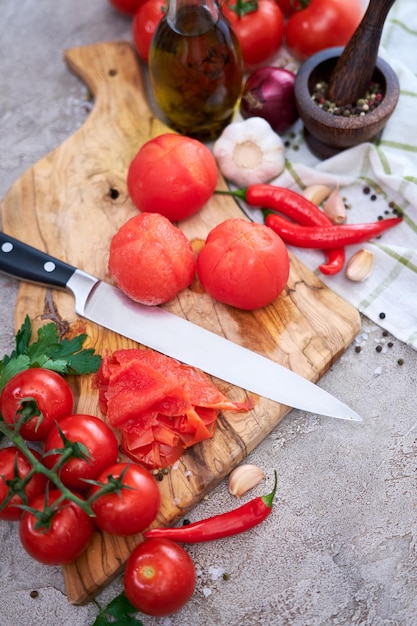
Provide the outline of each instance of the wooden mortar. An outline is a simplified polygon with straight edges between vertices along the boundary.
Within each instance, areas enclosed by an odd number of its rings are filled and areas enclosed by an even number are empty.
[[[328,158],[341,151],[367,141],[373,141],[379,134],[394,110],[399,97],[399,82],[393,68],[377,55],[383,25],[394,0],[370,0],[367,11],[351,39],[345,48],[339,47],[326,49],[312,56],[300,67],[295,80],[295,95],[298,112],[303,122],[306,140],[313,153],[320,158]],[[377,108],[363,116],[338,116],[323,110],[310,98],[316,84],[325,81],[328,85],[327,99],[339,105],[354,104],[365,92],[371,81],[379,84],[384,98]]]
[[[382,89],[383,99],[377,108],[361,117],[357,116],[344,117],[334,115],[323,110],[311,98],[315,84],[322,81],[328,81],[332,70],[344,48],[332,48],[320,52],[308,59],[300,68],[295,81],[295,95],[297,108],[304,125],[304,132],[306,140],[312,152],[321,159],[328,158],[346,149],[368,141],[373,141],[379,134],[394,111],[399,95],[399,82],[395,73],[387,63],[378,57],[373,76],[373,80],[379,83]]]

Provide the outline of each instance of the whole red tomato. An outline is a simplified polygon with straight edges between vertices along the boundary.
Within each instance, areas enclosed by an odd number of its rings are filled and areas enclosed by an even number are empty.
[[[300,7],[300,3],[299,0],[276,0],[277,3],[285,16],[288,16]]]
[[[223,303],[245,310],[254,310],[270,303],[284,290],[289,274],[289,257],[287,249],[281,238],[265,225],[251,222],[237,218],[231,218],[222,222],[210,232],[197,260],[197,273],[204,288],[213,298]]]
[[[284,15],[275,0],[258,0],[254,3],[253,0],[226,0],[222,5],[222,12],[230,22],[240,44],[246,71],[251,71],[264,64],[276,53],[282,44],[284,27]]]
[[[94,479],[106,468],[116,463],[118,455],[118,442],[112,430],[100,419],[94,416],[81,414],[75,414],[63,418],[59,423],[59,427],[55,424],[49,432],[45,443],[43,463],[50,469],[59,461],[61,454],[50,454],[50,452],[63,447],[63,440],[60,433],[62,432],[65,438],[72,442],[82,443],[87,449],[89,456],[88,460],[78,457],[71,458],[60,467],[59,474],[62,481],[68,488],[83,491],[91,486],[82,479]]]
[[[179,545],[171,540],[154,538],[146,540],[135,548],[129,558],[126,566],[124,578],[124,588],[126,596],[137,609],[145,614],[160,617],[169,615],[181,609],[189,600],[193,594],[196,582],[196,574],[193,562],[187,552]]]
[[[133,16],[143,2],[145,0],[109,0],[110,4],[116,9],[122,13],[129,16]]]
[[[130,164],[127,177],[127,185],[130,196],[137,208],[142,212],[150,212],[159,213],[174,222],[187,218],[200,210],[213,194],[217,183],[218,175],[217,165],[214,156],[207,146],[195,139],[172,133],[165,133],[147,141],[140,149]]]
[[[26,511],[19,524],[19,533],[22,546],[35,560],[48,565],[64,565],[77,559],[86,548],[92,537],[95,528],[92,520],[75,502],[63,500],[59,509],[53,516],[47,528],[35,528],[38,519],[32,512]],[[30,504],[32,508],[40,511],[44,511],[45,495],[41,494],[33,499]],[[52,489],[48,495],[48,505],[52,505],[62,494],[58,489]]]
[[[17,447],[13,446],[9,446],[0,450],[0,505],[4,502],[10,490],[14,486],[18,487],[21,480],[25,478],[32,468],[31,464]],[[44,493],[47,482],[47,478],[43,474],[35,473],[24,487],[24,491],[26,495],[25,502],[20,496],[16,494],[11,497],[5,507],[0,509],[0,520],[17,521],[23,516],[23,510],[15,505],[26,504],[39,494]],[[40,461],[41,456],[36,450],[31,450],[32,454]]]
[[[97,481],[105,485],[114,479],[122,478],[122,488],[117,492],[100,495],[92,504],[92,508],[95,514],[95,523],[101,529],[111,534],[123,536],[132,535],[141,532],[150,525],[158,513],[160,505],[160,492],[156,481],[152,474],[146,469],[133,463],[119,463],[110,467],[98,476]],[[89,495],[94,496],[100,487],[94,486]]]
[[[132,25],[132,34],[135,46],[139,55],[144,62],[148,64],[150,46],[153,35],[159,23],[166,12],[167,4],[166,0],[145,0],[135,14]]]
[[[0,411],[5,422],[10,425],[14,425],[18,419],[24,415],[28,417],[32,416],[27,422],[22,425],[19,432],[23,438],[32,441],[43,441],[55,422],[72,413],[74,408],[74,399],[71,389],[65,379],[60,375],[53,371],[41,368],[31,368],[17,373],[12,379],[7,382],[3,389],[0,400]]]
[[[286,44],[291,53],[302,61],[324,49],[337,46],[345,46],[348,42],[362,19],[363,10],[357,0],[318,0],[312,0],[308,7],[300,11],[296,11],[289,17],[285,30],[285,36]]]

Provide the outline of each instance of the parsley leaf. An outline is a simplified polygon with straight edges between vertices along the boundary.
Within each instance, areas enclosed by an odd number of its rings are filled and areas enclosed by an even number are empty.
[[[103,609],[96,600],[92,600],[99,610],[99,614],[94,622],[92,626],[143,626],[143,623],[138,619],[135,616],[138,612],[128,599],[123,592],[117,596]]]
[[[16,335],[16,346],[10,355],[5,355],[0,362],[0,392],[8,381],[19,372],[32,367],[40,367],[51,370],[61,374],[88,374],[96,372],[99,368],[101,363],[101,357],[94,353],[94,349],[82,349],[83,344],[87,336],[83,333],[69,340],[68,338],[59,339],[57,326],[52,322],[38,329],[37,341],[31,342],[32,332],[30,319],[27,315],[24,322]]]

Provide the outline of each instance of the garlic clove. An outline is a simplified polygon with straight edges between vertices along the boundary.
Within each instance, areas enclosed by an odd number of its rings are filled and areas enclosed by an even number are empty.
[[[234,469],[229,476],[228,485],[230,494],[239,498],[251,489],[262,482],[266,477],[265,472],[257,466],[252,464],[242,464]]]
[[[303,190],[302,195],[313,203],[318,206],[325,200],[329,197],[332,191],[330,187],[322,184],[317,184],[308,186]]]
[[[325,203],[323,207],[324,212],[334,224],[343,224],[346,220],[346,207],[344,202],[342,198],[339,193],[339,188],[331,192]]]
[[[346,265],[345,274],[348,279],[356,282],[360,282],[366,279],[372,273],[374,262],[374,256],[372,252],[366,249],[361,249],[352,256]]]

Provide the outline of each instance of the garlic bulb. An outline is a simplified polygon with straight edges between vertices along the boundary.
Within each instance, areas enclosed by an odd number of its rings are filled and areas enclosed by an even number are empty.
[[[239,498],[247,492],[265,479],[266,475],[264,471],[257,466],[252,464],[242,464],[234,469],[229,476],[229,480],[228,482],[230,494],[234,495]]]
[[[267,121],[259,117],[253,117],[240,122],[235,122],[228,125],[214,144],[213,153],[221,172],[226,179],[240,187],[245,187],[250,185],[266,183],[280,174],[283,170],[285,165],[284,146],[282,139],[272,129]]]

